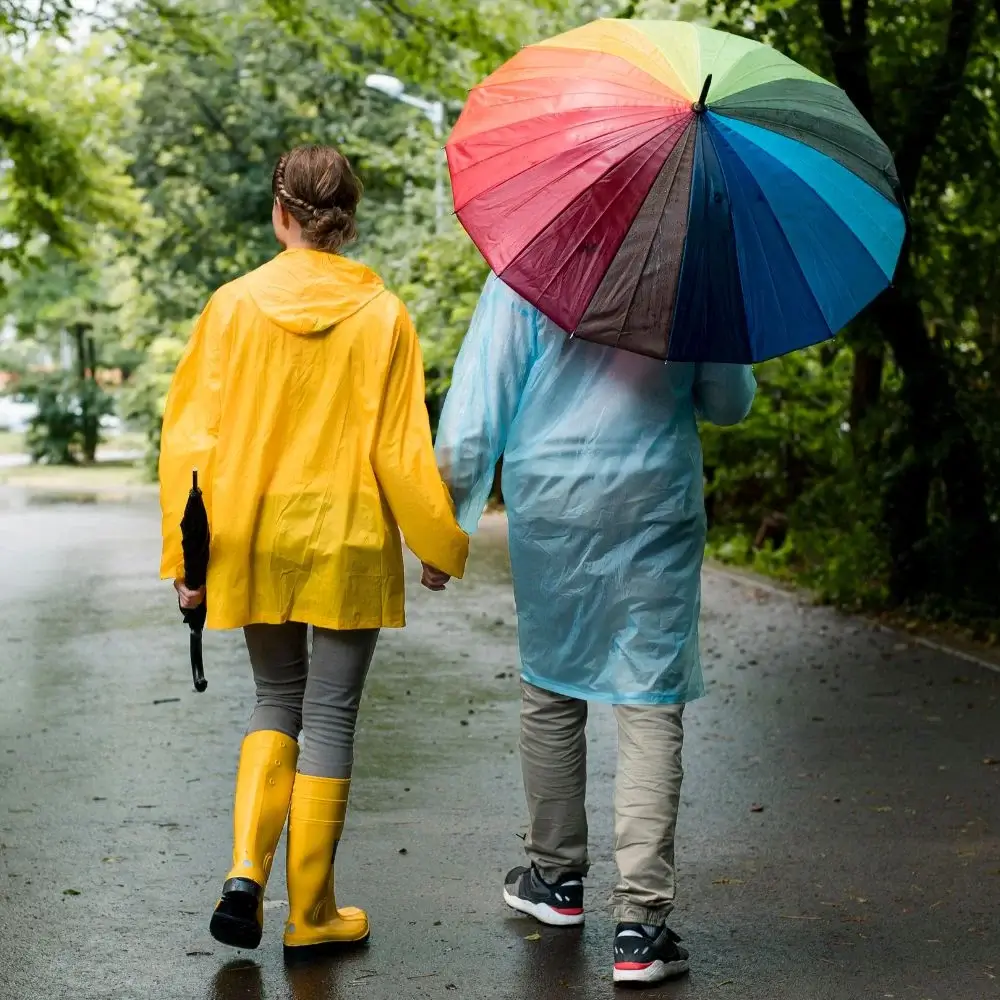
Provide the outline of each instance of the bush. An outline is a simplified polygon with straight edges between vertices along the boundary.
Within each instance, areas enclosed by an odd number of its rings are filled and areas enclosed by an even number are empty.
[[[147,439],[146,472],[151,481],[156,479],[159,460],[160,441],[165,403],[173,373],[185,348],[186,340],[178,336],[161,336],[150,344],[144,360],[135,373],[132,385],[125,391],[123,401],[123,417],[139,428]]]
[[[710,520],[709,553],[712,557],[812,588],[821,600],[856,609],[879,606],[887,600],[888,552],[882,533],[881,508],[882,471],[870,458],[882,428],[866,427],[852,435],[847,412],[853,355],[847,350],[828,345],[757,366],[758,396],[748,420],[735,428],[702,427]]]
[[[19,382],[15,391],[16,398],[35,404],[37,411],[30,421],[26,439],[32,461],[38,463],[68,465],[94,461],[97,448],[101,442],[101,419],[112,414],[114,410],[113,398],[93,380],[62,372],[28,375]]]

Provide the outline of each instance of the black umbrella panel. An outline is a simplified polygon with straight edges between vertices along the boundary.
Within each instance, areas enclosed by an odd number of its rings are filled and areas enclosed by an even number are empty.
[[[197,590],[205,586],[208,567],[210,544],[210,529],[202,492],[198,484],[198,472],[194,471],[192,477],[192,488],[189,494],[181,524],[185,585],[189,590]],[[183,619],[190,629],[190,653],[194,687],[197,692],[204,692],[208,685],[204,675],[202,640],[207,614],[207,602],[203,601],[199,607],[191,609],[182,609]]]

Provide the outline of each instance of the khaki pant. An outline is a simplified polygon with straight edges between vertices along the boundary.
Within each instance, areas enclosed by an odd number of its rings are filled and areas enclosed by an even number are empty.
[[[619,745],[614,799],[615,819],[615,856],[620,878],[610,900],[617,921],[662,925],[673,908],[675,893],[674,839],[682,779],[683,705],[618,705],[614,709],[618,725]],[[587,873],[589,867],[586,795],[586,727],[588,703],[523,684],[520,749],[529,820],[526,853],[547,880],[568,872]]]

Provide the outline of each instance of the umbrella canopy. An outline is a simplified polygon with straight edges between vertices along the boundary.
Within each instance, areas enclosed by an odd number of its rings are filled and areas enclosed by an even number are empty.
[[[192,488],[189,493],[181,523],[185,579],[185,586],[192,590],[198,590],[206,584],[210,546],[210,529],[202,492],[198,484],[198,475],[196,470],[192,475]],[[208,687],[204,676],[202,640],[207,614],[207,602],[203,601],[199,607],[192,609],[183,609],[183,617],[191,632],[190,651],[193,680],[196,691],[202,692]]]
[[[601,20],[523,50],[473,91],[447,145],[457,215],[497,275],[562,328],[576,336],[668,360],[750,364],[830,338],[891,283],[905,233],[904,210],[891,154],[843,92],[770,47],[730,34],[682,22]]]

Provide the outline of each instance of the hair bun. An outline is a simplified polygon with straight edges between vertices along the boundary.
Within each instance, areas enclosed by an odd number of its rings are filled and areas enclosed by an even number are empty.
[[[272,181],[273,195],[301,226],[304,240],[316,249],[334,254],[357,236],[355,212],[363,190],[360,180],[355,176],[346,158],[335,148],[327,146],[302,146],[285,153],[277,162]]]
[[[357,229],[354,215],[337,206],[326,208],[315,208],[313,217],[303,228],[303,236],[307,241],[318,249],[335,252],[348,243],[352,242],[357,237]]]

